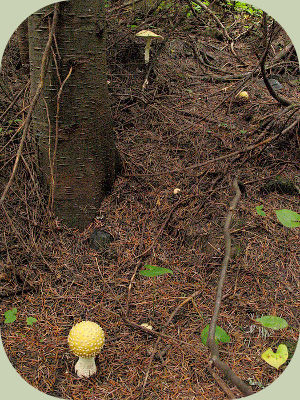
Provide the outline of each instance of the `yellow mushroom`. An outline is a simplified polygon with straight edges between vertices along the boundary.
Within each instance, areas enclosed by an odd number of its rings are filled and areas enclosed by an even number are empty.
[[[247,91],[241,91],[241,93],[240,91],[236,97],[241,100],[247,100],[249,99],[249,95]]]
[[[71,352],[79,358],[75,366],[75,371],[79,377],[88,377],[96,373],[97,370],[95,362],[95,356],[100,353],[105,341],[105,337],[103,329],[97,324],[93,322],[89,321],[83,321],[73,326],[68,336],[68,342]]]

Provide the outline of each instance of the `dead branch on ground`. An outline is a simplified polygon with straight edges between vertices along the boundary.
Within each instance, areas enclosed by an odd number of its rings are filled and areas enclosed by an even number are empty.
[[[220,360],[218,345],[215,339],[215,333],[217,321],[221,305],[222,297],[222,292],[226,276],[226,272],[230,258],[231,246],[230,226],[234,210],[235,210],[241,196],[241,192],[236,177],[233,182],[233,186],[235,190],[235,195],[230,204],[228,213],[225,221],[224,228],[225,250],[225,254],[223,260],[216,294],[214,310],[209,328],[207,343],[208,347],[211,352],[211,361],[217,368],[224,372],[228,379],[245,395],[250,395],[254,393],[251,388],[240,379],[229,367],[229,366]]]
[[[292,43],[290,43],[284,47],[278,54],[276,54],[272,61],[275,62],[277,62],[282,59],[286,57],[290,52],[294,51],[294,47]]]
[[[222,160],[233,157],[238,156],[244,153],[249,152],[261,146],[268,144],[276,139],[281,135],[285,134],[288,131],[294,128],[299,122],[299,115],[296,120],[288,127],[277,134],[264,140],[249,146],[243,149],[240,149],[228,154],[223,155],[215,158],[207,160],[201,163],[191,165],[180,169],[176,169],[167,171],[163,171],[155,173],[145,174],[135,174],[134,177],[161,175],[177,173],[184,172],[195,168],[199,168],[209,164],[215,163]],[[132,174],[128,176],[133,176]]]
[[[235,58],[239,61],[244,65],[246,65],[246,64],[236,53],[234,49],[234,39],[231,38],[226,28],[220,20],[210,8],[200,1],[196,0],[192,1],[203,8],[206,12],[210,14],[222,31],[224,36],[227,40],[230,45],[230,49]],[[191,2],[190,0],[186,0],[191,9],[192,7]]]
[[[269,40],[265,50],[263,56],[261,57],[260,66],[261,71],[264,82],[271,96],[277,101],[284,106],[288,106],[292,104],[290,100],[285,98],[277,93],[275,91],[266,76],[265,65],[266,60],[272,40],[274,34],[276,29],[276,24],[274,20],[272,26]]]
[[[236,397],[228,386],[220,376],[214,371],[210,365],[208,365],[207,368],[209,372],[218,384],[227,395],[229,399],[235,399]]]

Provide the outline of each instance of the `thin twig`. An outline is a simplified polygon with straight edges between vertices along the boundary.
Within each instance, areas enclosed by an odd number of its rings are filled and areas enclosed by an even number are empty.
[[[59,3],[56,3],[54,7],[54,11],[52,24],[48,39],[42,58],[41,64],[40,81],[37,88],[34,96],[31,102],[30,106],[24,125],[23,133],[21,139],[15,160],[12,173],[8,182],[4,190],[0,199],[0,205],[2,205],[14,179],[16,173],[23,148],[24,143],[28,132],[31,120],[36,104],[41,93],[44,85],[44,80],[47,72],[47,68],[52,41],[53,35],[57,25],[58,15]]]
[[[55,185],[54,168],[56,157],[58,142],[59,119],[60,101],[61,96],[62,94],[63,88],[65,84],[69,78],[72,72],[73,68],[71,67],[66,77],[62,83],[59,89],[57,97],[57,105],[55,121],[55,138],[54,149],[52,157],[52,159],[50,159],[50,173],[51,177],[50,182],[51,182],[50,187],[50,193],[49,198],[50,202],[50,209],[53,210],[54,198]],[[50,147],[50,142],[49,144],[49,149]]]
[[[209,164],[213,163],[213,164],[219,161],[237,156],[241,154],[246,153],[266,144],[268,144],[279,136],[295,126],[295,123],[283,131],[258,143],[249,146],[243,149],[240,149],[228,154],[223,155],[215,158],[207,160],[201,163],[195,164],[179,169],[167,170],[154,173],[144,174],[135,174],[134,177],[147,176],[164,175],[169,174],[185,172],[189,170],[202,167]]]
[[[28,81],[19,92],[13,99],[10,104],[5,111],[1,114],[0,119],[1,121],[4,117],[15,104],[18,100],[22,94],[26,89],[28,86],[30,82],[31,81]]]
[[[220,20],[215,14],[213,11],[208,8],[205,4],[200,1],[196,0],[193,0],[194,4],[195,3],[201,7],[208,13],[209,13],[219,26],[221,29],[223,33],[226,38],[230,43],[234,41],[233,40],[229,35],[225,27]],[[187,0],[189,4],[190,4],[190,0]]]
[[[225,37],[230,44],[230,49],[232,53],[235,57],[239,61],[244,65],[246,65],[244,61],[240,59],[240,58],[236,53],[234,49],[234,39],[230,37],[226,28],[220,20],[210,8],[200,1],[196,0],[193,0],[194,4],[195,3],[201,7],[208,13],[209,13],[216,22],[217,24],[221,29]],[[191,2],[190,0],[187,0],[188,4],[192,7]]]
[[[114,292],[108,283],[106,282],[100,269],[97,257],[95,257],[95,261],[100,275],[101,275],[102,280],[105,285],[109,290],[121,309],[121,312],[114,312],[114,314],[118,315],[127,325],[131,326],[136,329],[141,330],[151,335],[166,339],[170,339],[174,342],[195,348],[195,345],[172,336],[166,334],[162,332],[156,331],[152,329],[149,329],[136,323],[128,318],[126,314],[126,311],[122,305]],[[202,291],[197,291],[187,298],[181,303],[180,303],[172,313],[169,318],[163,329],[164,330],[169,324],[181,307],[189,301],[193,299]],[[205,350],[205,346],[200,343],[199,342],[198,347]]]
[[[159,336],[154,344],[152,352],[148,362],[147,370],[145,375],[142,388],[141,399],[145,398],[144,397],[144,392],[148,379],[152,362],[154,358],[159,343],[161,339],[161,336]],[[164,332],[174,317],[177,313],[183,306],[184,305],[202,292],[202,290],[200,290],[195,292],[176,307],[176,309],[172,312],[167,321],[164,325],[162,329],[162,334],[164,334]]]

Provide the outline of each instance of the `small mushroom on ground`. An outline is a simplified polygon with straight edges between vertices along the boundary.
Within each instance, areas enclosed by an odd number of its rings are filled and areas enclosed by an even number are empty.
[[[150,330],[153,330],[153,328],[150,324],[146,323],[142,323],[140,326]]]
[[[175,188],[173,192],[175,195],[179,194],[181,191],[181,189],[179,188]]]
[[[83,321],[73,326],[68,336],[68,342],[71,352],[79,358],[75,366],[75,371],[79,377],[89,377],[94,374],[95,374],[97,370],[95,362],[95,358],[97,354],[99,354],[104,344],[105,338],[104,332],[102,328],[96,323],[89,321]]]
[[[247,101],[249,99],[249,95],[247,91],[242,91],[238,93],[236,97],[240,100],[245,101]]]
[[[149,30],[142,30],[136,34],[137,37],[141,37],[145,39],[146,40],[145,53],[145,64],[147,64],[149,63],[150,53],[150,48],[152,39],[162,39],[164,38],[160,35],[156,34],[153,32]]]

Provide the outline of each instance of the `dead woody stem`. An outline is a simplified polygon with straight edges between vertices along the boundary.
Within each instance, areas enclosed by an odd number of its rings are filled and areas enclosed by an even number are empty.
[[[228,213],[225,221],[224,228],[225,250],[225,254],[223,260],[218,284],[215,301],[214,309],[212,319],[210,324],[207,342],[209,348],[211,352],[211,360],[213,364],[223,371],[229,380],[236,385],[241,392],[246,395],[250,395],[254,393],[250,387],[246,384],[237,376],[234,373],[227,365],[220,360],[218,345],[215,340],[215,333],[217,321],[221,305],[222,297],[222,292],[226,276],[226,272],[230,258],[231,246],[230,226],[234,210],[235,210],[241,196],[241,192],[236,177],[233,182],[233,186],[236,192],[234,197],[230,204]]]

